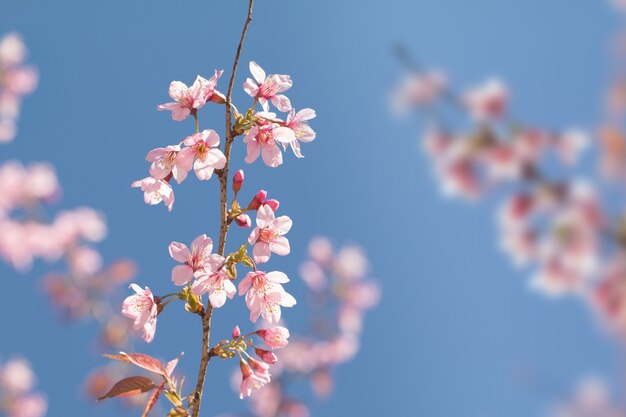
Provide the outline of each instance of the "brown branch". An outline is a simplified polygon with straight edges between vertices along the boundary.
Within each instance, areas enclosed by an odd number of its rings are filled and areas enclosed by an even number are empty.
[[[254,0],[249,0],[248,13],[237,49],[229,84],[226,100],[226,107],[225,156],[226,162],[224,168],[217,173],[220,184],[220,235],[217,254],[224,255],[227,234],[230,223],[227,214],[227,194],[228,176],[231,148],[235,137],[231,129],[232,124],[231,101],[231,97],[236,73],[243,45],[248,28],[252,18],[252,12]],[[192,417],[198,417],[199,415],[202,398],[202,393],[207,371],[208,364],[212,355],[210,348],[210,332],[211,320],[213,309],[208,301],[207,307],[202,317],[203,328],[202,339],[202,349],[200,365],[196,387],[193,396],[192,409]]]

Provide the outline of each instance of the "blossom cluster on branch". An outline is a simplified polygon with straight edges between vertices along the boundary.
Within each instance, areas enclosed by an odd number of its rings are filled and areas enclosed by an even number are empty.
[[[293,225],[289,216],[277,214],[280,204],[276,199],[268,199],[266,190],[260,190],[249,199],[247,205],[242,204],[240,198],[244,182],[244,172],[240,169],[231,177],[230,188],[233,194],[229,204],[228,200],[229,168],[232,163],[231,148],[238,136],[248,151],[244,162],[253,163],[260,157],[267,166],[275,168],[283,164],[283,151],[290,147],[297,158],[302,157],[300,144],[312,141],[316,135],[307,122],[316,116],[314,110],[306,109],[296,112],[287,96],[281,94],[293,86],[289,75],[268,74],[253,60],[248,65],[253,78],[244,81],[243,89],[253,99],[246,111],[239,111],[230,99],[242,45],[251,16],[252,2],[238,49],[227,93],[220,92],[216,86],[224,71],[216,70],[210,80],[198,75],[191,87],[179,81],[170,82],[169,95],[174,101],[159,105],[156,109],[171,112],[172,120],[180,122],[193,117],[196,131],[173,144],[151,150],[145,159],[150,163],[149,176],[130,185],[143,191],[145,203],[152,205],[163,203],[171,212],[175,200],[172,182],[180,185],[192,170],[199,181],[209,181],[217,175],[221,199],[216,205],[220,213],[219,238],[215,241],[207,234],[198,235],[190,245],[173,240],[169,246],[169,254],[176,263],[169,274],[176,291],[166,295],[156,295],[148,286],[130,285],[134,293],[125,299],[122,306],[122,314],[130,319],[134,328],[147,343],[155,338],[158,317],[172,301],[181,300],[189,313],[200,316],[202,321],[202,348],[196,388],[184,395],[182,384],[171,379],[171,372],[158,367],[162,379],[158,381],[140,376],[130,377],[116,383],[103,398],[132,395],[152,391],[144,411],[146,416],[163,393],[172,406],[168,416],[198,416],[209,360],[213,357],[238,360],[241,377],[239,388],[241,399],[271,382],[270,366],[279,361],[273,350],[288,346],[289,330],[279,324],[283,307],[293,307],[297,300],[283,288],[290,280],[284,272],[260,269],[273,255],[286,256],[292,251],[286,235]],[[230,339],[225,339],[214,346],[210,345],[211,318],[215,309],[220,308],[237,294],[243,298],[253,324],[260,320],[270,325],[243,335],[236,325]],[[200,129],[200,109],[210,103],[224,106],[226,117],[224,142],[215,129]],[[229,227],[233,223],[242,228],[251,228],[248,239],[237,244],[233,252],[226,253],[226,238]],[[160,363],[156,359],[140,354],[122,354],[113,358],[139,364],[131,358],[141,356],[140,362]],[[270,105],[287,115],[286,120],[269,111]],[[247,270],[242,279],[238,274],[238,268]],[[256,218],[253,228],[251,215]]]

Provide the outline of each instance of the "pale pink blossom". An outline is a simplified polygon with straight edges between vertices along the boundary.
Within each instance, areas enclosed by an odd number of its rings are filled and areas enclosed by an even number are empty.
[[[1,388],[14,394],[19,394],[24,393],[32,389],[36,381],[35,375],[32,370],[30,365],[25,359],[12,359],[7,361],[4,366],[0,368],[0,386]]]
[[[480,86],[470,90],[463,96],[463,100],[471,115],[476,119],[481,121],[493,119],[500,119],[505,115],[508,98],[508,93],[505,86],[498,80],[493,79]]]
[[[223,71],[216,70],[213,77],[209,81],[199,75],[191,87],[179,81],[172,81],[169,88],[169,96],[176,101],[157,106],[157,110],[167,110],[172,111],[172,120],[181,121],[187,118],[191,113],[204,106],[207,101],[223,102],[223,95],[215,90],[217,82]]]
[[[47,400],[42,394],[34,393],[18,397],[10,406],[8,417],[42,417],[46,414],[47,408]]]
[[[434,103],[443,93],[447,87],[447,81],[444,74],[437,71],[417,74],[413,73],[407,75],[392,96],[392,104],[395,111],[399,114],[403,114],[412,106],[426,106]]]
[[[253,230],[248,239],[249,243],[254,245],[253,252],[253,258],[256,263],[263,263],[269,260],[272,252],[278,255],[284,256],[290,254],[290,248],[288,239],[283,236],[292,228],[292,220],[287,216],[282,216],[275,218],[274,212],[269,205],[263,205],[258,209],[256,220],[257,227]]]
[[[171,257],[175,260],[183,264],[176,266],[172,269],[171,276],[172,281],[175,285],[180,286],[187,284],[190,280],[202,270],[211,262],[216,263],[223,262],[223,258],[216,254],[211,254],[213,246],[212,239],[203,233],[195,239],[191,245],[191,251],[185,244],[178,242],[171,242],[168,249]]]
[[[293,307],[296,303],[295,298],[286,292],[281,284],[289,282],[287,275],[279,271],[275,271],[266,273],[262,271],[250,271],[239,284],[238,290],[240,296],[245,295],[246,303],[250,311],[250,320],[255,323],[261,315],[268,322],[272,324],[279,322],[281,314],[281,307]]]
[[[292,84],[291,78],[287,75],[281,75],[275,74],[267,76],[264,70],[257,64],[252,60],[249,65],[250,70],[255,80],[248,78],[245,82],[243,87],[246,93],[257,99],[265,111],[269,111],[269,100],[279,110],[283,112],[289,111],[291,108],[290,100],[285,96],[279,93],[283,92],[291,88]]]
[[[170,173],[179,184],[186,179],[188,173],[191,169],[193,164],[193,156],[191,153],[181,152],[180,145],[171,145],[164,148],[157,148],[150,151],[146,157],[147,161],[152,163],[150,169],[150,174],[154,179],[164,180]]]
[[[250,367],[245,361],[241,360],[240,363],[240,367],[242,375],[242,379],[240,387],[240,398],[249,397],[252,393],[253,390],[259,389],[266,384],[270,382],[269,374],[257,373],[253,371]]]
[[[262,338],[269,348],[273,349],[283,348],[288,345],[288,339],[290,335],[289,331],[287,328],[280,326],[276,326],[260,330],[255,333]]]
[[[239,227],[246,228],[250,228],[251,226],[251,219],[248,214],[242,213],[235,218],[235,221]]]
[[[272,119],[276,118],[274,113],[257,113],[258,120],[255,125],[249,130],[243,140],[247,145],[247,154],[245,160],[248,163],[253,163],[260,155],[266,165],[272,167],[277,167],[283,163],[282,153],[278,143],[285,145],[297,141],[295,133],[292,129],[281,125]]]
[[[209,300],[212,306],[216,308],[222,307],[225,303],[227,298],[232,299],[236,293],[236,288],[228,276],[224,266],[224,258],[219,259],[216,254],[204,269],[200,271],[190,289],[197,295],[209,293]]]
[[[296,140],[289,143],[295,155],[299,158],[303,157],[303,156],[300,150],[300,142],[307,143],[312,141],[316,138],[316,134],[307,122],[317,116],[314,110],[309,108],[305,108],[296,113],[295,109],[291,109],[286,120],[286,127],[290,129],[294,132]]]
[[[142,288],[135,284],[131,284],[130,286],[136,294],[130,296],[125,299],[122,306],[122,314],[125,316],[134,320],[133,324],[134,330],[141,330],[143,334],[143,340],[149,343],[153,340],[156,328],[158,309],[157,304],[151,291],[148,287]]]
[[[199,180],[206,180],[210,179],[215,169],[223,169],[226,163],[226,159],[222,151],[218,148],[220,141],[219,135],[214,130],[207,129],[186,138],[183,142],[187,147],[180,151],[178,157],[186,161],[191,161],[196,160],[193,164],[194,170]]]
[[[135,181],[131,185],[132,188],[136,188],[140,187],[144,194],[144,203],[151,205],[156,205],[162,202],[165,204],[169,211],[171,211],[175,200],[174,192],[168,182],[150,177],[147,177],[142,180]]]

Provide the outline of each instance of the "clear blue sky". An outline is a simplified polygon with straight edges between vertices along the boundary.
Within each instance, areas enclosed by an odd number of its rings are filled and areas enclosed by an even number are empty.
[[[524,272],[516,271],[497,249],[492,204],[474,206],[441,199],[426,159],[418,147],[418,124],[394,120],[387,108],[388,91],[402,71],[390,52],[394,42],[403,42],[423,61],[447,70],[461,86],[499,74],[514,91],[514,111],[526,120],[556,128],[571,125],[594,127],[607,71],[607,41],[620,22],[603,0],[507,1],[499,0],[329,1],[257,0],[255,14],[242,57],[244,63],[253,58],[269,72],[290,73],[295,83],[289,95],[296,107],[315,107],[317,140],[303,148],[305,160],[288,157],[281,169],[271,170],[258,163],[246,170],[246,190],[265,188],[282,203],[281,211],[293,217],[292,255],[271,265],[294,276],[310,236],[322,232],[339,242],[356,240],[366,249],[385,292],[381,305],[369,318],[359,358],[338,371],[335,395],[313,407],[313,415],[324,416],[525,417],[539,415],[552,400],[567,394],[578,378],[592,371],[618,382],[621,352],[577,301],[549,301],[527,290]],[[215,68],[229,69],[245,14],[246,1],[42,1],[4,1],[0,9],[0,34],[14,29],[21,32],[42,75],[39,89],[26,100],[16,143],[0,148],[0,159],[47,160],[56,165],[64,190],[64,206],[90,205],[106,212],[111,234],[101,247],[107,260],[131,256],[141,265],[139,281],[165,293],[172,264],[166,249],[171,239],[186,242],[201,233],[216,234],[216,194],[192,179],[178,188],[174,212],[144,205],[139,191],[129,189],[130,182],[146,175],[145,153],[150,149],[179,141],[192,126],[175,123],[154,107],[168,100],[166,87],[173,78],[191,82],[197,73],[210,75]],[[0,293],[0,353],[21,352],[33,362],[40,376],[40,387],[51,397],[49,417],[128,415],[114,403],[93,408],[82,399],[77,384],[92,367],[104,363],[91,344],[95,329],[89,323],[68,327],[50,312],[37,278],[46,268],[41,265],[23,277],[0,265],[3,287]],[[162,318],[154,344],[140,348],[167,357],[186,351],[180,369],[192,376],[197,362],[198,321],[182,314]],[[235,363],[220,363],[211,370],[219,376],[210,384],[204,416],[245,408],[228,386],[227,372]],[[223,128],[223,115],[216,110],[202,120],[205,127]],[[531,370],[541,379],[538,387],[520,382],[520,370]],[[215,332],[226,336],[233,322],[217,315]],[[242,145],[236,145],[234,168],[244,167]],[[248,72],[244,64],[236,85],[240,86]],[[294,321],[304,312],[288,311]],[[245,97],[239,87],[235,99]]]

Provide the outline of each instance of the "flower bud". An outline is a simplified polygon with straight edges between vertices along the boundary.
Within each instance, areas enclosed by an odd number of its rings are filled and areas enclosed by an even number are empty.
[[[255,333],[261,337],[268,346],[272,349],[281,348],[285,347],[288,343],[288,339],[290,335],[289,331],[287,328],[280,326],[276,326],[265,329],[259,330]]]
[[[260,190],[253,198],[250,202],[247,208],[251,210],[257,210],[264,202],[267,196],[267,192],[264,190]]]
[[[234,174],[232,187],[235,193],[239,192],[242,186],[244,179],[244,174],[243,170],[240,169]]]
[[[248,363],[242,360],[240,360],[240,367],[242,374],[242,376],[244,379],[248,377],[253,374],[253,372]]]
[[[272,210],[272,211],[276,212],[277,211],[280,204],[278,200],[273,199],[269,199],[264,202],[264,204],[269,206]]]
[[[278,360],[276,355],[273,352],[259,348],[255,348],[255,352],[258,357],[265,362],[269,364],[275,364]]]
[[[238,326],[235,326],[232,332],[232,336],[233,340],[238,339],[241,335],[241,334],[240,330]]]
[[[249,228],[251,227],[251,221],[250,217],[246,214],[241,214],[235,218],[235,221],[240,227]]]

